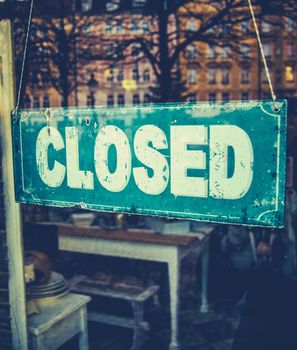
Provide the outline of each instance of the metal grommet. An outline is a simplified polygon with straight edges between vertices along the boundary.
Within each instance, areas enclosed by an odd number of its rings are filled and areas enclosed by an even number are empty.
[[[90,117],[86,117],[85,119],[87,127],[88,126],[90,125],[90,120],[91,122]]]

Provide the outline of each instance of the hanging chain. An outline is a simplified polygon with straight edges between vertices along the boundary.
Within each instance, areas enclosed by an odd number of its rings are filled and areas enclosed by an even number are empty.
[[[269,85],[272,98],[273,102],[276,102],[276,97],[272,83],[271,77],[269,69],[265,55],[262,42],[261,39],[257,22],[255,17],[254,10],[252,5],[251,0],[248,0],[250,10],[254,26],[258,42],[259,45],[262,58],[265,69],[266,74]],[[258,78],[261,79],[261,77]]]
[[[23,79],[25,66],[27,53],[27,49],[29,41],[30,31],[32,19],[34,0],[31,0],[29,13],[28,20],[27,29],[26,33],[24,49],[22,61],[21,71],[20,78],[17,95],[16,104],[16,105],[12,113],[16,117],[20,106],[21,95],[23,84]]]

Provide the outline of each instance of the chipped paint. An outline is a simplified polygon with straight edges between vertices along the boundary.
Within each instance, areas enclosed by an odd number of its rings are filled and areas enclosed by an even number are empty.
[[[108,108],[104,107],[86,108],[56,108],[19,111],[16,121],[12,119],[14,146],[15,180],[16,198],[18,202],[65,207],[77,207],[94,210],[164,216],[216,222],[278,227],[283,226],[284,208],[286,119],[287,107],[285,101],[270,102],[250,101],[225,103],[172,104]]]

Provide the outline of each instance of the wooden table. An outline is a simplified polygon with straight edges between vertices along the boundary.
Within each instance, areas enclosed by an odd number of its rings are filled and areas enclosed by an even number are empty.
[[[181,260],[190,253],[194,253],[197,258],[201,255],[202,259],[202,302],[200,312],[207,312],[208,308],[207,293],[208,261],[208,250],[209,234],[205,234],[201,227],[201,233],[172,235],[163,235],[145,231],[106,230],[96,227],[80,227],[68,224],[62,224],[51,224],[58,232],[59,249],[66,251],[94,254],[143,260],[168,263],[170,298],[171,326],[171,335],[170,350],[177,350],[180,348],[179,339],[179,329],[178,325],[180,292],[180,268]],[[215,227],[207,225],[204,230],[208,233]],[[51,225],[48,223],[39,223],[39,228],[41,231],[43,225]]]
[[[87,314],[86,305],[91,299],[90,297],[71,293],[54,301],[43,304],[38,304],[39,314],[32,315],[28,319],[30,342],[30,349],[35,350],[53,350],[58,348],[77,334],[79,335],[79,350],[88,350]]]

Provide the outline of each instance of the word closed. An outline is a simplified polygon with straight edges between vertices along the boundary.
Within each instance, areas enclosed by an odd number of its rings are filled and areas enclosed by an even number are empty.
[[[281,226],[283,221],[284,197],[286,102],[280,101],[275,104],[268,102],[244,102],[220,104],[174,104],[116,108],[70,109],[60,109],[21,111],[17,119],[13,120],[16,198],[20,202],[59,206],[77,206],[96,210],[154,215],[220,222],[225,222],[267,226]]]

